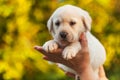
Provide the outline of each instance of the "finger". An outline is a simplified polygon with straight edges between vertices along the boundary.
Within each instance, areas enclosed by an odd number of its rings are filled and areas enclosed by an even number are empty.
[[[55,62],[57,62],[55,60],[49,57],[45,56],[44,55],[43,59],[48,61]]]
[[[40,46],[34,46],[34,50],[35,49],[45,55],[46,54],[48,53]]]
[[[82,37],[84,34],[84,32],[82,32],[79,38],[80,42],[82,38]]]
[[[44,47],[38,46],[34,46],[34,50],[35,49],[43,54],[50,54],[46,52],[43,48]],[[60,48],[54,51],[52,52],[55,54],[56,54],[60,53],[64,50]]]
[[[44,56],[43,59],[48,61],[56,63],[60,63],[60,61],[59,61],[53,57],[49,56]]]
[[[80,37],[81,46],[84,48],[88,47],[87,39],[85,33],[82,33]]]
[[[48,60],[50,59],[46,56],[44,56],[43,59]]]
[[[65,74],[70,77],[75,78],[75,74],[68,72],[65,73]]]

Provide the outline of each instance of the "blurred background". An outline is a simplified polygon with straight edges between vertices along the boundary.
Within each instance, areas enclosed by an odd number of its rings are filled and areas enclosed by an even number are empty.
[[[52,37],[49,33],[46,26],[47,21],[52,13],[54,12],[54,10],[60,6],[67,4],[71,4],[80,7],[89,12],[91,16],[93,21],[92,24],[92,28],[91,32],[99,39],[104,46],[106,50],[107,54],[107,59],[104,65],[107,76],[110,80],[120,80],[120,0],[0,0],[0,80],[73,80],[68,77],[59,69],[54,65],[51,65],[47,63],[49,62],[43,60],[42,58],[43,54],[42,56],[40,53],[33,49],[33,46],[38,45],[42,45],[47,41],[51,39],[52,39]]]

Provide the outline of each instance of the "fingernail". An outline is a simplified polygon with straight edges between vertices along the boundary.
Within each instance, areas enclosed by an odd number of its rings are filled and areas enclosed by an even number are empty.
[[[48,57],[44,56],[43,59],[48,60]]]
[[[39,46],[34,46],[34,49],[39,49]]]
[[[83,39],[84,35],[84,32],[82,32],[80,38],[81,39]]]
[[[45,57],[44,55],[43,59],[47,59],[46,55]]]

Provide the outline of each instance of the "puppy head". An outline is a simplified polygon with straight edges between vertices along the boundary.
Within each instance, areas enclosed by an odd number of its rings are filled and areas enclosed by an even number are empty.
[[[48,21],[47,24],[48,29],[56,41],[61,44],[62,43],[66,45],[68,43],[74,42],[79,40],[80,35],[81,33],[91,29],[91,22],[92,22],[91,18],[88,13],[80,8],[73,6],[69,5],[65,5],[65,6],[58,8],[52,15]]]

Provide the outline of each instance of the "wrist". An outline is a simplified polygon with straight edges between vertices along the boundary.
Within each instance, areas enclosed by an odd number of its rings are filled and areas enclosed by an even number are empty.
[[[88,66],[83,69],[83,70],[78,73],[79,76],[81,80],[97,80],[97,77],[96,77],[91,65],[88,65]],[[86,78],[86,76],[87,76],[87,77]]]
[[[79,70],[77,70],[77,73],[80,75],[92,70],[92,69],[91,65],[86,65],[88,66],[85,66]]]
[[[85,69],[81,71],[83,72],[78,73],[78,74],[80,78],[80,80],[98,80],[93,70],[91,65],[89,65],[85,68],[83,68]],[[86,78],[86,76],[87,76],[87,77]]]

